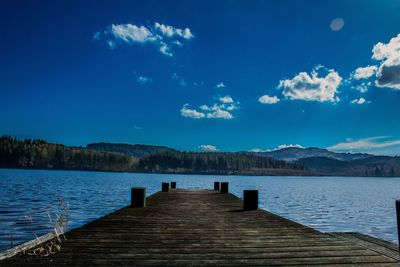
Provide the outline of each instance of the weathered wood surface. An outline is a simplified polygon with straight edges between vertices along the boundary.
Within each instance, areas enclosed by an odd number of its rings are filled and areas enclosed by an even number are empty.
[[[0,262],[1,266],[176,266],[326,266],[398,266],[396,260],[348,240],[331,236],[293,222],[263,210],[249,211],[242,211],[242,201],[231,194],[221,194],[215,191],[174,190],[157,193],[147,199],[147,207],[138,209],[127,207],[99,219],[67,233],[67,240],[63,242],[61,252],[48,257],[18,255]]]
[[[335,233],[337,232],[328,234],[332,234],[331,235],[340,239],[344,239],[356,244],[362,246],[379,253],[400,261],[399,250],[399,245],[391,243],[387,241],[379,239],[366,235],[359,233],[355,232]]]
[[[37,239],[31,240],[7,250],[0,253],[0,261],[14,256],[24,251],[26,251],[35,247],[47,241],[51,240],[57,236],[53,233],[48,233],[48,234],[38,237]]]

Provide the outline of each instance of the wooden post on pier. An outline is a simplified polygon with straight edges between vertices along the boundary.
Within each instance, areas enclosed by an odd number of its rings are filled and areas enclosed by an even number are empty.
[[[220,182],[214,182],[214,190],[215,190],[219,191],[220,189]]]
[[[142,208],[146,207],[146,188],[140,187],[135,187],[131,189],[131,207],[134,208]]]
[[[171,189],[176,189],[176,182],[171,182]]]
[[[221,182],[220,187],[221,185],[220,192],[223,193],[227,193],[229,192],[228,187],[228,182]]]
[[[169,192],[169,183],[165,182],[163,182],[162,185],[162,190],[160,191],[165,192]]]
[[[400,200],[396,200],[396,209],[397,225],[398,238],[399,244],[399,253],[400,251]]]
[[[244,190],[243,193],[243,210],[257,210],[258,208],[258,190]]]

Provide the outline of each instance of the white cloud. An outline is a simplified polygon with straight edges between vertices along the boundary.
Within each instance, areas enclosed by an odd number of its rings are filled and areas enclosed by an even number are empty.
[[[210,107],[204,104],[205,105],[201,105],[199,108],[205,111],[209,111],[212,109]]]
[[[396,35],[398,36],[392,38],[387,44],[379,42],[373,48],[372,52],[373,52],[372,58],[381,62],[376,75],[377,79],[375,82],[376,86],[381,87],[385,87],[395,89],[400,89],[400,34]]]
[[[234,116],[231,112],[235,110],[239,109],[239,102],[235,102],[230,96],[226,96],[224,97],[220,97],[218,102],[211,105],[208,105],[204,104],[200,106],[199,105],[199,109],[203,112],[199,112],[205,115],[200,118],[216,119],[232,119],[235,117]],[[183,108],[187,109],[186,104]]]
[[[143,76],[139,76],[137,79],[137,82],[142,85],[152,82],[152,79],[148,77]]]
[[[183,46],[182,41],[194,38],[194,36],[189,28],[181,29],[169,25],[161,24],[156,22],[153,26],[147,26],[131,24],[112,24],[105,30],[101,32],[96,32],[93,36],[93,40],[98,40],[103,39],[110,48],[113,49],[119,44],[123,43],[128,44],[140,44],[151,43],[159,48],[157,49],[164,55],[171,57],[173,56],[173,52],[171,50],[171,45],[175,45],[175,47],[179,47]],[[175,39],[179,37],[181,41]]]
[[[217,118],[224,119],[233,119],[234,117],[231,113],[225,110],[219,109],[218,109],[213,112],[209,113],[207,113],[207,118],[212,118],[219,119]]]
[[[265,104],[275,104],[279,102],[280,100],[277,96],[273,96],[263,95],[265,96],[261,96],[258,100],[260,103]]]
[[[357,68],[352,76],[356,79],[358,80],[361,79],[366,79],[372,77],[376,72],[378,68],[376,67],[378,66],[368,66],[366,67],[361,67]]]
[[[188,104],[185,104],[180,111],[182,116],[196,119],[200,119],[205,117],[205,114],[194,109],[190,109],[188,108]]]
[[[161,53],[167,56],[172,57],[173,55],[171,51],[169,46],[166,43],[162,42],[161,43],[159,50]]]
[[[238,103],[236,103],[226,106],[226,110],[230,111],[235,110],[239,108],[238,105]]]
[[[205,105],[201,105],[199,108],[205,111],[211,111],[224,110],[224,109],[228,111],[232,111],[238,109],[238,103],[233,103],[229,105],[221,104],[214,103],[212,106]]]
[[[326,149],[335,151],[344,152],[360,152],[373,153],[373,152],[381,154],[389,153],[393,148],[394,153],[399,152],[398,147],[400,144],[400,140],[388,140],[389,137],[385,136],[380,136],[376,137],[373,137],[356,140],[348,139],[344,142],[339,143],[331,146]]]
[[[279,145],[276,149],[273,150],[278,150],[288,148],[294,147],[295,148],[304,148],[304,147],[298,144],[281,144],[283,145]]]
[[[224,88],[227,86],[222,82],[220,83],[219,83],[214,87],[219,88]]]
[[[291,147],[298,148],[304,148],[304,147],[298,144],[282,144],[275,148],[271,149],[266,149],[254,148],[249,151],[252,152],[258,152],[256,153],[263,152],[270,152],[279,150],[287,148],[293,148]]]
[[[175,36],[183,38],[188,40],[194,38],[194,36],[189,28],[182,29],[176,28],[172,26],[158,23],[157,21],[154,26],[157,31],[161,33],[161,34],[170,38]]]
[[[391,39],[387,44],[380,42],[375,45],[372,50],[373,54],[372,58],[378,60],[389,60],[388,64],[394,64],[398,63],[399,60],[398,55],[400,48],[400,34],[399,34],[395,37],[391,38]]]
[[[214,151],[218,151],[218,148],[216,146],[210,145],[202,145],[198,147],[200,150],[210,152]]]
[[[332,31],[340,31],[344,26],[344,22],[343,18],[336,18],[332,20],[330,24],[330,27]]]
[[[357,99],[354,99],[350,102],[353,104],[357,104],[361,105],[366,103],[370,103],[370,101],[366,101],[366,99],[362,97],[361,97]]]
[[[337,90],[342,80],[342,78],[335,70],[331,69],[326,69],[327,72],[326,76],[319,77],[318,71],[321,69],[325,69],[323,66],[318,66],[312,70],[311,76],[305,72],[301,72],[292,79],[286,79],[279,82],[278,88],[283,90],[283,95],[288,98],[294,100],[316,101],[323,102],[338,102],[340,97],[336,96]]]
[[[226,104],[233,103],[234,101],[231,96],[227,95],[223,97],[221,97],[220,96],[219,101]]]
[[[370,86],[371,86],[371,82],[362,82],[362,83],[357,85],[353,85],[351,88],[355,89],[362,93],[363,93],[367,92]]]
[[[257,148],[252,148],[254,149],[250,149],[249,152],[259,153],[262,152],[266,152],[271,151],[269,149],[265,150]]]
[[[111,33],[117,40],[121,40],[129,44],[137,42],[139,43],[150,42],[156,41],[157,39],[146,26],[137,26],[133,24],[122,24],[118,25],[112,24],[111,27]]]

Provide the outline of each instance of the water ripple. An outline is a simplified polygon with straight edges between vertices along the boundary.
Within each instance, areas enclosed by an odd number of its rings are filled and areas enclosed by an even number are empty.
[[[173,175],[66,171],[16,170],[4,169],[0,171],[0,241],[0,251],[10,247],[12,234],[14,245],[33,239],[35,234],[39,236],[48,233],[53,225],[49,221],[49,212],[56,212],[58,200],[62,197],[69,206],[69,229],[77,227],[129,204],[130,198],[130,188],[134,186],[146,186],[148,195],[159,191],[161,182],[175,180],[180,188],[203,189],[212,188],[214,180],[229,181],[231,192],[241,198],[244,189],[259,189],[260,207],[305,225],[324,231],[356,231],[397,243],[397,235],[394,204],[395,200],[400,197],[400,178],[362,178],[328,177],[264,177],[230,176]]]

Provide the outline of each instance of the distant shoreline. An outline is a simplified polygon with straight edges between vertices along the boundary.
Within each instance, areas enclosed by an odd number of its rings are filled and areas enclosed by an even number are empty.
[[[315,174],[293,175],[288,174],[276,175],[247,174],[229,173],[205,173],[183,172],[178,173],[176,172],[156,172],[134,171],[113,171],[91,170],[65,169],[54,169],[32,168],[12,168],[0,167],[0,170],[15,170],[38,171],[60,171],[69,172],[67,171],[76,172],[86,172],[109,173],[115,173],[138,174],[164,174],[187,175],[202,175],[209,176],[213,175],[220,176],[242,176],[265,177],[278,177],[282,176],[289,177],[336,177],[350,178],[352,177],[363,178],[400,178],[400,176],[384,176],[386,177],[378,176],[365,176],[343,175],[331,175]]]
[[[92,143],[85,147],[76,147],[50,143],[44,140],[34,139],[19,139],[9,136],[2,136],[0,140],[0,168],[25,169],[60,170],[118,172],[141,173],[176,174],[217,175],[275,176],[313,176],[328,177],[333,176],[356,177],[400,177],[400,157],[380,156],[365,154],[338,153],[315,147],[302,148],[296,147],[289,147],[268,152],[227,152],[211,151],[207,152],[179,151],[168,147],[137,144]]]

